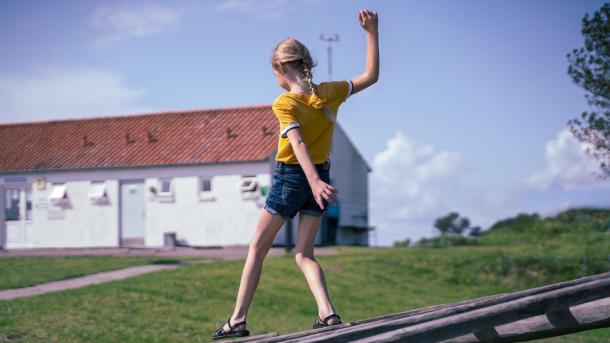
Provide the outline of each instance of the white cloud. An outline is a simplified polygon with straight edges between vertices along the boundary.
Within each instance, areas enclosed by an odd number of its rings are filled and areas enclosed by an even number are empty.
[[[146,112],[150,110],[138,104],[138,100],[145,91],[128,87],[120,74],[101,70],[83,68],[66,70],[54,69],[44,69],[27,76],[6,76],[0,77],[0,116],[3,122],[17,122],[37,120],[59,119],[69,117],[82,117],[86,115],[97,114],[101,115],[123,113]]]
[[[471,226],[479,226],[484,229],[500,219],[517,214],[520,210],[520,199],[523,195],[524,188],[514,187],[498,190],[482,189],[479,184],[471,185],[465,181],[467,172],[474,170],[460,153],[451,151],[440,151],[428,144],[417,142],[399,131],[386,143],[386,148],[375,156],[371,178],[370,222],[376,227],[380,245],[391,245],[394,240],[409,238],[413,241],[438,234],[434,228],[434,220],[453,211],[459,212],[460,216],[469,218]]]
[[[600,173],[599,163],[585,152],[587,144],[581,142],[575,138],[568,128],[565,128],[557,134],[556,138],[547,142],[545,150],[545,158],[547,162],[547,169],[534,173],[525,180],[526,184],[533,188],[544,189],[548,189],[552,187],[556,187],[567,190],[584,189],[590,189],[596,187],[610,187],[610,180],[600,180],[595,177],[595,172]]]
[[[437,151],[431,146],[418,143],[405,136],[402,132],[398,131],[394,137],[388,141],[385,150],[375,156],[372,180],[374,185],[372,195],[389,207],[384,207],[389,218],[406,220],[417,219],[430,214],[443,203],[443,193],[454,188],[455,181],[453,177],[459,172],[462,166],[462,158],[459,153],[444,151]]]
[[[252,14],[261,17],[267,17],[278,18],[290,11],[291,9],[291,3],[286,0],[223,0],[216,8],[217,10],[224,11],[240,12],[241,13]],[[292,7],[297,7],[294,4]]]
[[[597,164],[589,162],[590,157],[583,155],[584,148],[567,132],[563,131],[553,140],[547,143],[547,159],[550,165],[546,170],[531,177],[530,184],[508,180],[501,185],[487,186],[470,171],[481,171],[458,152],[439,150],[429,144],[417,142],[398,131],[387,143],[385,149],[375,156],[370,181],[370,224],[377,228],[377,244],[384,246],[391,245],[394,240],[409,238],[413,241],[439,234],[434,227],[434,220],[456,210],[461,216],[469,219],[471,225],[486,229],[497,221],[525,213],[537,212],[544,216],[569,208],[584,206],[607,206],[607,190],[599,188],[600,182],[587,173]],[[551,191],[542,191],[531,186],[562,185]],[[568,189],[586,186],[588,191],[575,194]],[[487,166],[485,170],[493,174],[493,166]]]
[[[176,29],[179,25],[184,12],[178,9],[156,4],[146,3],[121,2],[121,3],[104,6],[96,9],[91,19],[91,24],[102,31],[102,36],[95,41],[94,45],[99,47],[114,42],[133,38],[150,36],[158,34],[165,31]]]

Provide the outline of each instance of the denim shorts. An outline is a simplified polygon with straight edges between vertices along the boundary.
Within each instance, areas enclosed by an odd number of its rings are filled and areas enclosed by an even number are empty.
[[[299,164],[287,164],[276,161],[275,164],[271,189],[266,199],[264,207],[269,213],[282,216],[286,219],[290,219],[294,218],[297,212],[307,215],[318,216],[322,216],[328,206],[328,202],[322,197],[324,207],[324,211],[316,202],[310,185],[304,172]],[[322,181],[330,184],[330,161],[328,160],[324,163],[314,165]]]

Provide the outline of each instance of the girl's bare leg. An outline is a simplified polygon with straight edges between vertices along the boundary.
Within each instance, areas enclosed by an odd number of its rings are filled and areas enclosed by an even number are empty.
[[[278,215],[273,215],[263,208],[261,211],[255,232],[251,240],[240,283],[238,294],[234,311],[231,317],[231,324],[245,320],[255,291],[260,279],[263,261],[272,245],[274,239],[284,223],[285,219]],[[226,322],[222,328],[228,332],[229,328]],[[240,329],[245,326],[243,324],[235,328]]]
[[[323,271],[314,256],[314,244],[316,235],[323,216],[314,216],[299,214],[299,223],[297,237],[295,245],[295,256],[296,262],[303,273],[314,296],[318,307],[318,316],[323,319],[332,313],[336,313],[329,296]],[[339,322],[338,318],[334,317],[328,320],[328,324],[331,325]]]

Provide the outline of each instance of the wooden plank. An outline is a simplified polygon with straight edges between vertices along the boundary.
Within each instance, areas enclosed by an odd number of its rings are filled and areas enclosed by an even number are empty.
[[[498,294],[475,299],[467,300],[451,304],[434,305],[430,307],[349,322],[339,325],[319,329],[302,331],[255,341],[260,343],[283,342],[319,342],[328,341],[345,342],[363,337],[369,337],[386,332],[400,329],[406,327],[464,313],[521,299],[584,284],[588,285],[591,281],[600,280],[610,280],[610,272],[608,272],[563,282],[515,292]],[[473,327],[468,332],[459,337],[452,337],[456,343],[461,336],[462,342],[477,342],[482,336],[478,338],[473,333]],[[479,335],[494,326],[480,326]],[[574,304],[588,301],[584,299],[572,299]],[[536,313],[536,305],[530,305],[530,312]],[[565,308],[565,303],[557,309]],[[510,322],[512,319],[504,319]],[[537,310],[540,311],[540,305]]]
[[[610,278],[607,278],[530,296],[504,303],[478,309],[412,325],[404,320],[398,320],[404,324],[402,328],[374,335],[367,335],[361,339],[351,339],[358,335],[355,331],[349,341],[358,342],[364,342],[372,340],[376,342],[390,342],[410,340],[420,343],[437,342],[464,335],[476,331],[495,326],[528,318],[536,315],[545,314],[550,311],[555,311],[574,304],[582,304],[610,296]],[[554,332],[560,332],[554,328],[545,332],[545,337],[555,336]],[[361,333],[366,333],[366,326],[362,327],[356,327],[352,330],[360,329]],[[302,342],[322,342],[325,340],[305,340]],[[576,330],[584,325],[568,329]],[[567,332],[562,327],[561,332]],[[348,332],[345,336],[351,335]]]
[[[272,332],[260,335],[248,336],[240,338],[230,339],[226,338],[214,340],[210,339],[211,342],[235,343],[249,342],[253,342],[261,339],[278,336],[278,332]]]
[[[464,343],[487,342],[520,342],[552,336],[557,336],[571,333],[581,331],[610,326],[610,298],[602,299],[570,307],[570,311],[574,318],[579,322],[580,326],[578,330],[571,330],[568,328],[560,328],[554,327],[548,319],[546,315],[538,315],[522,320],[501,325],[494,328],[499,336],[492,339],[488,339],[469,334],[442,341],[438,343]]]

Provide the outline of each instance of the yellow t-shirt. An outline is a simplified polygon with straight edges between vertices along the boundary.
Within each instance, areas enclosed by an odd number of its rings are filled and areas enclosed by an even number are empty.
[[[286,92],[279,95],[272,104],[272,109],[279,122],[278,149],[275,160],[290,164],[298,164],[299,162],[286,135],[289,130],[295,128],[300,128],[302,138],[315,165],[324,162],[330,155],[334,125],[328,118],[322,108],[322,104],[327,104],[332,113],[336,116],[340,105],[351,95],[353,86],[351,79],[338,81],[323,82],[318,85],[316,91],[317,95]]]

